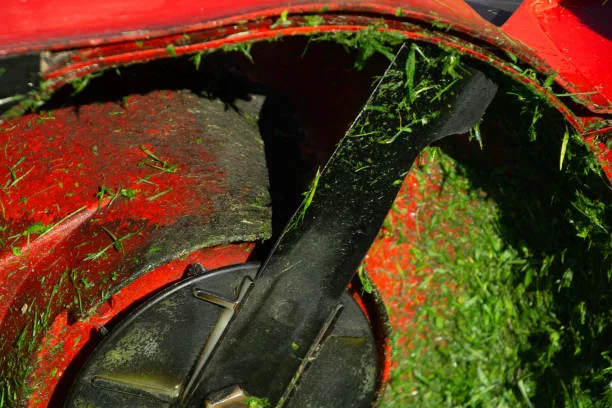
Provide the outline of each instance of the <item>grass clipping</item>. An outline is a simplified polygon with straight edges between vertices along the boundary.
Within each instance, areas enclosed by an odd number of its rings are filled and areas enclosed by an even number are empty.
[[[428,157],[436,157],[425,165],[413,170],[422,185],[433,175],[441,175],[441,190],[421,192],[423,199],[418,203],[417,232],[410,230],[397,220],[407,214],[391,214],[396,224],[386,223],[386,232],[412,243],[411,268],[403,273],[416,275],[418,283],[417,292],[425,293],[425,300],[416,306],[414,318],[406,329],[396,333],[399,346],[394,351],[395,367],[392,371],[384,407],[417,406],[421,407],[466,406],[504,407],[531,406],[604,407],[612,406],[610,340],[612,299],[610,269],[610,237],[603,234],[604,225],[610,225],[610,210],[589,201],[585,207],[582,189],[561,192],[566,198],[557,197],[557,211],[535,190],[525,191],[521,183],[513,182],[495,188],[486,178],[485,169],[468,166],[438,150],[430,149]],[[504,195],[505,199],[529,200],[529,204],[497,203]]]

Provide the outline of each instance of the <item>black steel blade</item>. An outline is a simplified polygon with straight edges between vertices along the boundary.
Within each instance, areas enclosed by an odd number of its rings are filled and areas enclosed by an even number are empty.
[[[337,147],[332,157],[314,183],[266,262],[260,270],[253,286],[213,353],[192,372],[190,380],[181,395],[182,405],[190,407],[210,392],[239,384],[251,394],[265,397],[279,406],[290,393],[307,357],[311,359],[319,341],[342,308],[339,300],[377,234],[407,172],[420,151],[430,143],[446,136],[467,131],[479,120],[496,92],[496,86],[480,72],[474,69],[464,70],[460,75],[445,68],[442,63],[415,68],[416,46],[404,45],[381,79],[364,108]]]

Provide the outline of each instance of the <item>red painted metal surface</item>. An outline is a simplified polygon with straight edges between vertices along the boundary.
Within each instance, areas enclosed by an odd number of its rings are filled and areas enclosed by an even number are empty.
[[[609,68],[612,64],[612,28],[609,23],[612,19],[612,9],[599,0],[532,0],[524,3],[503,27],[504,32],[512,38],[522,42],[536,52],[539,58],[547,62],[558,75],[563,86],[569,93],[576,93],[575,97],[588,104],[594,112],[612,114],[612,74]]]
[[[195,0],[182,0],[171,5],[160,1],[151,3],[138,0],[114,2],[92,1],[85,7],[73,0],[57,0],[50,2],[40,0],[21,3],[8,2],[0,5],[0,13],[5,16],[5,28],[0,35],[0,54],[49,49],[55,50],[153,38],[175,33],[193,32],[223,26],[231,27],[241,21],[251,21],[261,18],[276,17],[284,11],[294,14],[328,12],[372,14],[405,21],[434,21],[451,26],[453,30],[488,43],[500,49],[506,50],[541,71],[543,60],[558,74],[557,82],[597,112],[610,113],[612,96],[610,74],[604,70],[609,64],[612,52],[607,21],[612,18],[612,12],[598,0],[576,0],[570,1],[526,0],[506,25],[500,30],[485,21],[461,0],[406,0],[352,1],[344,3],[327,3],[306,1],[280,2],[276,0],[236,0],[212,3]],[[566,35],[570,30],[574,35]]]
[[[263,207],[251,208],[255,197],[267,201],[266,173],[261,179],[239,174],[240,186],[233,186],[231,169],[223,164],[228,155],[216,146],[228,141],[212,134],[205,120],[224,110],[222,102],[202,104],[201,99],[189,91],[155,91],[142,95],[132,95],[120,102],[111,102],[56,109],[43,114],[31,114],[0,126],[1,155],[5,170],[0,180],[0,361],[5,380],[29,378],[28,386],[37,390],[31,401],[47,401],[57,384],[58,377],[48,372],[62,373],[95,334],[95,329],[157,289],[180,278],[188,264],[197,261],[213,268],[246,261],[253,247],[252,243],[238,244],[240,240],[254,241],[268,237],[270,210]],[[251,137],[261,154],[240,155],[253,174],[265,165],[263,149],[252,136],[257,131],[251,130]],[[232,212],[248,211],[253,217],[248,227],[236,226]],[[134,284],[117,291],[135,279]],[[43,338],[47,326],[50,334]]]
[[[394,15],[398,7],[405,8],[407,12],[432,17],[432,13],[456,16],[455,20],[477,21],[477,15],[464,2],[455,0],[438,1],[434,0],[408,1],[388,0],[376,1],[326,2],[303,0],[282,1],[274,0],[228,0],[216,2],[205,2],[198,0],[181,0],[176,2],[131,0],[127,1],[91,1],[85,8],[81,2],[70,0],[55,0],[51,2],[43,0],[35,0],[19,4],[5,3],[1,6],[0,11],[5,17],[6,25],[0,37],[0,49],[11,50],[31,50],[38,47],[58,46],[69,43],[73,46],[91,45],[118,40],[157,36],[171,32],[184,32],[186,27],[190,30],[222,25],[239,20],[250,20],[257,17],[278,16],[285,10],[294,13],[314,13],[325,11],[347,10]]]
[[[310,35],[314,33],[355,32],[382,22],[379,18],[352,15],[348,16],[329,12],[323,16],[325,22],[316,26],[309,25],[299,16],[279,25],[276,18],[262,18],[250,22],[246,20],[240,23],[193,32],[188,35],[169,35],[161,37],[99,46],[70,52],[67,59],[63,52],[55,63],[52,58],[45,76],[48,89],[56,89],[77,78],[129,62],[143,62],[175,55],[190,54],[243,42],[268,40],[283,36]],[[521,82],[536,89],[552,105],[558,108],[577,131],[581,133],[591,129],[593,122],[598,126],[605,125],[605,118],[595,112],[602,110],[602,106],[592,104],[590,98],[586,103],[592,112],[583,110],[573,111],[556,96],[552,89],[543,86],[547,77],[554,76],[556,81],[570,89],[574,99],[606,96],[595,91],[573,95],[577,88],[572,86],[527,48],[506,36],[494,27],[485,27],[484,32],[478,33],[465,26],[452,27],[462,31],[462,37],[445,32],[436,32],[427,27],[396,19],[385,20],[386,27],[379,29],[403,34],[409,39],[433,43],[457,49],[462,53],[496,67]],[[486,39],[490,43],[496,41],[503,46],[498,50],[489,48]],[[536,71],[529,71],[526,65],[517,65],[520,59],[529,63]],[[464,34],[474,35],[471,39],[474,43],[463,40]],[[564,101],[572,103],[570,97],[566,96]],[[604,77],[603,82],[610,80]],[[431,20],[430,14],[426,19]]]
[[[78,111],[71,108],[53,111],[52,115],[31,115],[4,127],[2,134],[4,162],[11,171],[4,175],[1,201],[4,230],[0,233],[5,244],[0,253],[0,264],[7,279],[3,279],[0,295],[6,297],[22,292],[22,284],[41,275],[62,274],[45,258],[52,255],[59,264],[58,252],[68,258],[60,263],[71,268],[114,241],[102,226],[118,237],[133,234],[122,242],[123,252],[128,253],[149,241],[155,225],[169,225],[185,215],[193,214],[205,219],[213,210],[209,196],[223,192],[224,175],[221,168],[215,167],[213,158],[202,149],[197,155],[188,146],[194,146],[198,131],[195,121],[196,116],[183,109],[167,109],[178,96],[168,91],[146,96],[133,96],[128,102],[132,109],[125,109],[118,104],[91,105]],[[186,169],[197,169],[197,184],[186,184],[184,173],[159,170],[163,165],[148,156],[144,149],[151,152],[169,163],[180,163]],[[98,269],[114,269],[123,256],[121,252],[110,248],[102,255],[90,261]],[[22,293],[23,299],[14,299],[15,304],[0,304],[0,320],[4,321],[8,310],[26,305],[33,294]],[[171,147],[176,142],[186,147],[181,151]],[[182,205],[174,204],[179,196]]]

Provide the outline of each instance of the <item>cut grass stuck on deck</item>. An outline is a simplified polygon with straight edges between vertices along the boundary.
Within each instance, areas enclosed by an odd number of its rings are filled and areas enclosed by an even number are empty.
[[[611,255],[610,236],[604,232],[610,227],[611,215],[609,201],[604,205],[598,200],[610,196],[602,180],[600,192],[594,184],[599,179],[577,171],[585,154],[580,144],[569,141],[569,171],[558,172],[558,156],[552,151],[545,155],[546,141],[536,145],[526,139],[521,147],[530,147],[515,163],[497,168],[497,175],[483,163],[477,164],[458,147],[430,148],[410,175],[418,182],[418,192],[405,185],[380,235],[389,238],[397,244],[409,243],[408,267],[394,272],[403,285],[391,313],[395,329],[394,365],[383,407],[612,407],[612,328]],[[404,303],[413,303],[410,312],[400,311]],[[529,185],[543,176],[543,186]],[[557,174],[542,173],[556,166]],[[509,170],[515,173],[513,179],[504,177]]]
[[[472,159],[474,155],[462,155],[461,149],[429,149],[426,162],[412,171],[421,188],[410,227],[405,226],[410,214],[396,205],[383,233],[395,239],[394,245],[407,245],[410,266],[397,264],[391,272],[403,288],[391,309],[392,319],[405,312],[410,318],[405,325],[396,325],[395,363],[386,397],[385,407],[439,407],[454,406],[511,407],[607,407],[612,406],[612,291],[610,195],[601,180],[590,171],[597,165],[591,156],[584,154],[562,119],[548,124],[539,100],[525,90],[502,89],[509,99],[516,99],[517,109],[510,109],[511,103],[500,103],[500,113],[515,112],[497,120],[486,117],[482,125],[473,129],[473,136],[488,155],[501,162],[489,167]],[[312,41],[332,41],[355,53],[355,67],[361,70],[372,55],[381,54],[392,60],[395,47],[405,40],[404,36],[381,32],[379,26],[371,26],[355,34],[341,33],[314,35]],[[24,380],[30,371],[29,358],[37,346],[37,336],[21,337],[4,378],[0,378],[0,406],[10,405],[27,392]],[[419,65],[435,63],[425,44],[412,44],[404,82],[407,106],[434,89],[431,84],[414,75]],[[163,173],[179,173],[179,168],[143,145],[141,164]],[[7,165],[4,190],[29,180],[27,162],[20,161]],[[105,231],[111,242],[99,251],[88,255],[89,260],[100,259],[110,251],[122,252],[123,241],[133,236]],[[80,291],[91,285],[86,277],[73,273],[66,280],[72,283],[80,316],[87,308],[81,304]],[[438,62],[452,78],[461,72],[459,54],[449,53]],[[23,103],[23,110],[36,109],[51,96],[45,85]],[[100,187],[97,198],[135,197],[138,190]],[[73,82],[75,97],[88,93],[92,76]],[[379,143],[391,143],[402,133],[408,132],[412,121],[406,121],[391,138],[380,138]],[[492,134],[510,143],[498,152],[486,137]],[[241,51],[250,60],[250,43],[224,49]],[[316,181],[305,197],[303,211],[307,210],[316,189]],[[393,306],[410,302],[414,304],[410,311],[397,311]],[[449,88],[439,87],[430,98],[434,102]],[[200,67],[204,53],[192,56],[196,71]],[[428,189],[425,182],[433,177],[440,181],[435,189]],[[35,322],[22,333],[40,332],[39,324]],[[167,189],[145,199],[151,202],[172,190]],[[553,129],[549,138],[543,137],[542,129]],[[361,274],[366,292],[369,284],[366,274]],[[37,233],[28,227],[21,238]],[[508,129],[516,129],[516,138],[508,137]],[[312,16],[311,26],[321,23],[317,16]],[[361,163],[354,169],[361,172],[368,163]],[[552,85],[552,77],[547,77],[545,87]],[[286,14],[279,24],[288,22]]]
[[[550,343],[549,356],[541,356],[547,360],[558,350],[559,335],[555,330],[556,320],[548,310],[550,301],[545,293],[537,293],[535,297],[525,296],[525,284],[515,284],[515,271],[525,270],[535,273],[521,252],[505,244],[497,226],[498,209],[492,201],[484,198],[481,192],[471,189],[469,181],[451,158],[438,151],[433,161],[416,170],[420,186],[430,186],[426,178],[437,177],[443,181],[438,191],[421,191],[423,199],[417,207],[420,214],[415,221],[420,234],[415,233],[411,255],[419,290],[425,293],[425,300],[416,305],[414,318],[403,331],[396,334],[395,365],[387,393],[387,407],[410,406],[428,407],[449,406],[530,406],[529,399],[535,389],[533,374],[522,362],[521,353],[530,348],[529,339],[532,334],[543,335]],[[402,223],[388,226],[388,233],[395,234]]]

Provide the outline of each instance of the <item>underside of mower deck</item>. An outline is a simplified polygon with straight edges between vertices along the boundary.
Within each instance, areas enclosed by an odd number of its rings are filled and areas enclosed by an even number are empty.
[[[576,154],[568,145],[590,150],[589,169],[599,174],[584,190],[609,222],[610,140],[612,84],[605,66],[612,54],[605,19],[611,13],[596,1],[581,6],[572,1],[547,6],[538,1],[510,2],[496,8],[486,1],[414,1],[323,4],[301,1],[286,7],[274,1],[237,1],[214,7],[190,0],[159,18],[154,5],[141,12],[137,0],[106,10],[98,0],[71,22],[63,18],[59,24],[31,7],[20,10],[21,20],[39,20],[38,32],[16,22],[0,38],[0,160],[6,173],[0,175],[0,406],[205,407],[367,407],[381,403],[392,365],[390,322],[397,328],[393,294],[382,275],[372,277],[379,290],[358,270],[385,260],[376,243],[362,263],[383,222],[413,162],[428,144],[499,170],[518,160],[520,139],[549,145],[551,153],[540,160],[561,171]],[[529,189],[551,191],[570,186],[548,170],[529,176]],[[595,62],[577,65],[573,59],[584,57],[587,42]],[[563,25],[576,31],[576,38],[561,43]],[[598,259],[610,260],[604,249],[594,246]],[[417,192],[404,184],[398,199]],[[502,176],[524,179],[515,168]],[[105,9],[101,24],[94,15]]]

